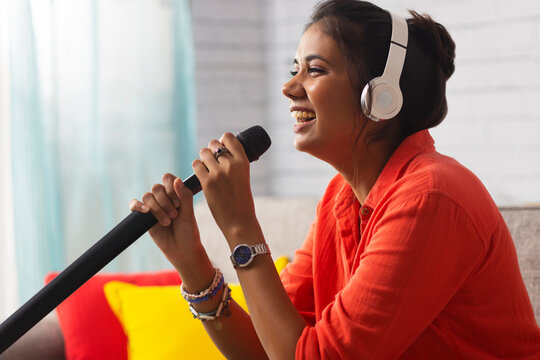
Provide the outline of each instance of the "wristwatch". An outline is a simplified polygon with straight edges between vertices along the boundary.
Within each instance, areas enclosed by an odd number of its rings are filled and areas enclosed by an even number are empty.
[[[235,247],[230,257],[234,268],[241,267],[246,267],[250,265],[255,257],[255,256],[263,254],[271,254],[266,244],[265,243],[252,246],[245,244],[241,244]]]

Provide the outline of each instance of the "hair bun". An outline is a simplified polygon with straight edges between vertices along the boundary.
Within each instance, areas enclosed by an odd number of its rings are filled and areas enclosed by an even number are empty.
[[[445,27],[434,21],[428,14],[421,15],[411,9],[409,12],[412,16],[412,18],[408,20],[410,32],[417,38],[421,47],[425,49],[427,54],[432,53],[440,66],[447,80],[449,79],[454,72],[455,68],[454,62],[455,56],[455,44]]]

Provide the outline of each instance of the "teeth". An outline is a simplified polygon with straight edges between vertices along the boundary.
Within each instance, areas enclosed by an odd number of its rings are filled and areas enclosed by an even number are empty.
[[[292,111],[291,114],[292,117],[297,119],[300,118],[312,118],[316,116],[317,115],[313,112],[309,111]]]

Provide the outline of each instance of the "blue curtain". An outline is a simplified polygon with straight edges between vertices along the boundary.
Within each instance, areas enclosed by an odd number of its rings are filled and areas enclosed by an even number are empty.
[[[47,126],[49,117],[45,114],[40,92],[40,84],[37,67],[34,32],[31,19],[30,3],[26,1],[16,1],[11,4],[12,20],[10,24],[10,99],[12,142],[12,168],[13,184],[15,245],[19,284],[19,297],[23,300],[28,299],[41,286],[43,277],[47,271],[58,270],[64,263],[64,259],[59,187],[58,189],[58,171],[53,129]]]
[[[187,0],[126,2],[119,0],[42,1],[16,0],[10,46],[11,92],[13,177],[15,212],[15,237],[21,301],[26,300],[41,287],[44,275],[50,271],[59,271],[78,257],[129,213],[128,203],[133,198],[140,197],[168,171],[184,177],[191,173],[191,161],[195,155],[195,113],[193,48],[189,4]],[[126,272],[164,269],[170,266],[146,234],[108,266],[105,270]]]

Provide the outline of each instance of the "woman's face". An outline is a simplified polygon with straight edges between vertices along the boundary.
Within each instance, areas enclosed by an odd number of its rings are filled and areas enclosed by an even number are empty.
[[[307,152],[323,160],[338,166],[349,156],[352,149],[351,142],[355,137],[352,133],[355,129],[355,118],[358,118],[361,110],[352,87],[341,53],[335,41],[329,35],[325,34],[320,23],[314,23],[303,35],[297,50],[294,61],[293,77],[283,85],[282,93],[290,99],[290,110],[294,120],[295,146],[297,150]]]

